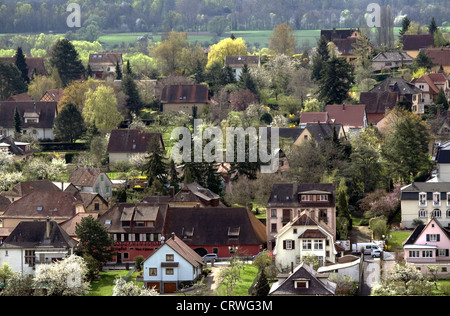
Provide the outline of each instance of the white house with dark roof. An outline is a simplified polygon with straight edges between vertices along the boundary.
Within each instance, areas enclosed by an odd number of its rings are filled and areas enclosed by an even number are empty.
[[[154,288],[162,293],[172,293],[179,289],[181,284],[185,282],[189,283],[194,281],[201,277],[203,263],[202,259],[198,254],[173,233],[170,238],[165,241],[160,248],[144,261],[143,266],[143,272],[144,286],[148,288]]]

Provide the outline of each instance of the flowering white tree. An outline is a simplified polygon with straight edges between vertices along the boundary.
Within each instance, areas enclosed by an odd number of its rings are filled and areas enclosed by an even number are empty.
[[[45,290],[43,293],[48,296],[81,296],[85,294],[89,291],[89,283],[87,279],[88,273],[87,264],[83,258],[72,254],[71,256],[61,261],[48,264],[39,265],[34,280],[36,287]]]
[[[156,290],[152,289],[139,288],[135,283],[126,281],[122,278],[117,278],[114,283],[115,283],[112,296],[158,296],[159,294]]]

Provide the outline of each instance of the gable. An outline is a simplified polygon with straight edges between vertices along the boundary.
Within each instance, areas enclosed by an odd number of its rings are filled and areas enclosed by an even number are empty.
[[[57,102],[20,102],[6,101],[1,103],[0,108],[0,126],[4,128],[14,128],[14,116],[16,107],[22,119],[22,128],[27,128],[31,127],[38,128],[53,128],[55,119],[57,114]],[[26,114],[38,118],[38,122],[26,122],[24,118]]]

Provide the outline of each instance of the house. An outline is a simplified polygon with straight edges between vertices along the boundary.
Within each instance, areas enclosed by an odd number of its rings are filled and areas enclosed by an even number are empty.
[[[307,124],[312,123],[320,123],[325,124],[329,123],[329,119],[328,114],[327,112],[302,112],[301,114],[300,123],[300,127],[306,127]]]
[[[411,65],[414,59],[411,56],[404,52],[382,52],[375,56],[372,60],[372,67],[374,71],[381,71],[385,69],[389,69],[390,70],[402,67]]]
[[[247,55],[249,56],[226,56],[225,59],[225,66],[229,66],[232,70],[235,75],[235,76],[236,81],[239,81],[242,72],[242,68],[246,65],[250,68],[256,68],[261,66],[261,62],[259,54],[258,56]]]
[[[324,36],[328,42],[333,42],[339,52],[338,57],[346,59],[347,62],[351,62],[357,59],[357,56],[353,53],[354,47],[358,37],[362,36],[361,35],[359,30],[351,29],[338,29],[334,28],[330,30],[321,30],[321,36]]]
[[[431,73],[415,79],[412,82],[415,86],[421,90],[423,99],[422,101],[424,105],[429,105],[434,104],[441,89],[443,90],[446,96],[447,100],[449,100],[449,94],[450,96],[449,89],[449,81],[447,77],[442,73]]]
[[[367,123],[370,124],[375,125],[382,120],[389,111],[393,109],[399,100],[399,94],[395,92],[387,91],[373,91],[369,92],[360,92],[360,104],[365,104],[366,108]]]
[[[114,257],[111,263],[117,264],[128,263],[133,263],[136,256],[140,255],[147,257],[154,253],[161,245],[168,204],[136,203],[116,203],[105,213],[98,217],[99,222],[104,226],[110,235],[114,242],[113,251],[114,249]]]
[[[69,178],[69,182],[75,186],[80,192],[89,193],[96,193],[100,194],[103,199],[108,200],[112,197],[112,183],[106,173],[97,168],[85,167],[87,168],[79,168],[74,171]]]
[[[14,117],[16,107],[22,120],[21,124],[22,134],[26,134],[37,140],[41,140],[46,139],[53,140],[54,136],[53,133],[54,121],[57,115],[57,102],[23,102],[5,101],[0,104],[0,133],[4,136],[14,136],[15,128]]]
[[[315,271],[306,263],[303,263],[299,265],[289,273],[285,273],[277,275],[278,281],[273,284],[268,295],[273,296],[283,295],[281,296],[292,296],[296,295],[305,296],[330,296],[335,294],[337,285],[334,283],[327,280],[327,275],[319,274]]]
[[[405,263],[412,264],[424,274],[430,273],[428,269],[429,266],[434,266],[438,267],[437,273],[437,277],[444,278],[448,276],[450,268],[450,231],[442,225],[440,221],[436,218],[432,216],[425,224],[421,224],[417,226],[407,240],[403,243]]]
[[[417,35],[403,35],[403,51],[413,58],[416,58],[419,53],[421,49],[425,49],[429,48],[434,47],[434,38],[433,34],[421,34]]]
[[[115,79],[116,75],[116,67],[118,62],[122,72],[123,70],[123,61],[121,53],[112,53],[107,52],[103,53],[94,53],[89,55],[89,59],[88,64],[90,66],[94,79],[104,79],[108,77]]]
[[[414,182],[401,189],[401,202],[402,226],[406,228],[413,228],[417,222],[422,222],[427,223],[432,218],[438,219],[443,227],[450,227],[450,182]]]
[[[342,124],[320,123],[307,123],[305,127],[301,129],[301,133],[295,141],[293,145],[300,146],[306,143],[311,140],[315,141],[317,145],[321,143],[327,139],[333,139],[334,135],[339,139],[346,139],[346,134],[344,128]]]
[[[367,119],[365,107],[363,104],[353,105],[339,104],[341,105],[328,105],[326,111],[328,115],[330,121],[335,124],[342,124],[347,135],[354,133],[358,133],[363,129],[367,128]]]
[[[35,152],[31,149],[31,144],[27,142],[23,142],[15,141],[12,136],[5,137],[5,136],[1,137],[0,135],[0,151],[9,153],[14,156],[15,159],[26,159]]]
[[[427,55],[431,60],[434,64],[434,65],[431,69],[432,72],[439,72],[442,66],[444,72],[448,74],[449,72],[450,74],[450,49],[446,48],[436,48],[434,49],[426,49],[425,51]]]
[[[436,175],[434,180],[432,181],[437,182],[450,182],[450,142],[445,142],[447,143],[442,144],[437,147],[435,159],[434,158],[436,165]]]
[[[128,160],[132,157],[140,154],[144,155],[148,152],[149,148],[150,142],[154,137],[158,138],[161,148],[165,149],[164,148],[164,143],[162,138],[162,134],[158,133],[149,133],[143,132],[139,130],[121,129],[116,129],[111,131],[111,135],[108,142],[107,152],[109,156],[109,160],[110,164],[114,163],[118,161],[124,161]]]
[[[162,90],[161,96],[162,112],[165,113],[177,113],[181,111],[189,115],[194,115],[196,110],[197,114],[201,113],[204,107],[208,106],[211,102],[209,90],[207,85],[199,84],[193,85],[167,85]]]
[[[300,215],[295,218],[283,227],[275,236],[275,246],[273,250],[275,257],[275,263],[278,268],[282,270],[288,271],[292,265],[297,266],[306,258],[310,256],[315,256],[319,261],[319,265],[322,266],[336,262],[336,256],[338,253],[335,248],[335,243],[333,235],[325,228],[320,224],[313,220],[309,215],[310,211],[302,211]]]
[[[13,95],[8,98],[7,101],[22,102],[32,102],[33,100],[30,95],[29,95],[26,93],[20,93],[22,94]]]
[[[109,205],[108,201],[104,199],[101,195],[97,193],[78,192],[74,194],[77,199],[81,199],[84,205],[85,211],[90,213],[94,213],[103,214],[109,209]]]
[[[59,223],[59,226],[72,238],[78,241],[78,238],[76,234],[76,225],[81,223],[81,221],[83,218],[91,216],[95,219],[98,219],[98,213],[88,212],[84,212],[86,213],[77,213],[76,215],[69,219],[63,222]]]
[[[45,221],[28,221],[20,222],[17,226],[0,246],[0,266],[7,264],[12,268],[13,272],[33,275],[41,264],[47,264],[55,261],[59,261],[75,253],[77,242],[72,238],[54,221],[49,218]]]
[[[224,206],[220,201],[220,196],[208,189],[203,187],[195,182],[186,185],[169,200],[169,207],[215,207]]]
[[[15,227],[22,221],[45,221],[48,217],[59,223],[67,220],[79,213],[85,212],[84,206],[81,200],[78,199],[70,193],[59,191],[43,191],[35,190],[12,203],[7,207],[4,213],[0,217],[0,224],[4,227]]]
[[[61,192],[61,190],[54,184],[49,180],[44,180],[26,181],[20,182],[11,188],[11,190],[2,192],[1,195],[7,198],[12,202],[16,201],[28,194],[32,193],[36,191]]]
[[[346,255],[338,258],[336,263],[323,266],[319,267],[317,270],[318,273],[336,273],[342,276],[346,276],[351,277],[354,281],[358,281],[360,278],[360,273],[361,257],[352,255]]]
[[[28,70],[28,77],[31,81],[33,79],[34,75],[46,76],[49,74],[48,73],[45,66],[44,58],[40,57],[26,57],[25,60]],[[9,62],[15,64],[15,58],[13,57],[2,57],[1,56],[0,61],[5,62]]]
[[[235,207],[204,207],[172,208],[170,207],[167,212],[164,226],[164,230],[166,239],[173,233],[180,237],[185,243],[201,256],[211,253],[215,253],[220,258],[228,258],[235,255],[240,256],[252,256],[257,254],[261,251],[266,248],[266,229],[263,223],[256,218],[250,211],[245,208]]]
[[[143,266],[143,273],[144,287],[149,288],[155,288],[158,292],[165,293],[172,293],[179,289],[184,282],[190,283],[194,282],[201,277],[203,265],[202,258],[176,235],[172,234],[170,238],[165,241],[153,254],[144,261]]]
[[[396,93],[398,96],[398,100],[404,98],[409,101],[412,105],[412,112],[419,114],[424,114],[424,105],[422,101],[423,97],[423,92],[412,83],[408,82],[402,78],[395,78],[389,77],[369,91],[370,93],[389,92]]]
[[[321,36],[324,36],[329,42],[338,39],[345,39],[350,37],[352,38],[356,38],[361,36],[360,31],[357,29],[340,29],[332,28],[334,29],[322,30],[321,31]]]
[[[58,106],[63,96],[64,90],[61,88],[57,88],[59,89],[51,89],[45,92],[39,101],[42,102],[57,102]]]
[[[276,237],[283,227],[307,210],[310,218],[327,230],[335,239],[336,235],[336,219],[335,196],[335,189],[333,184],[320,184],[281,183],[274,184],[266,207],[267,211],[266,220],[266,231],[268,247],[269,250],[274,250]]]

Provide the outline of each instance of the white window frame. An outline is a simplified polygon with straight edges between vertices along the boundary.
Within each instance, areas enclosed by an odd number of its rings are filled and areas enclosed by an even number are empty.
[[[433,206],[441,206],[441,193],[439,192],[434,192],[433,195]]]
[[[418,250],[409,250],[409,258],[419,258],[420,256],[420,251]]]
[[[434,209],[432,213],[432,216],[437,218],[441,218],[442,216],[442,211],[439,209]]]
[[[419,218],[428,218],[428,210],[424,209],[420,209],[418,214]]]
[[[425,192],[420,192],[419,195],[419,206],[427,206],[427,193]],[[421,198],[424,197],[424,199]]]

